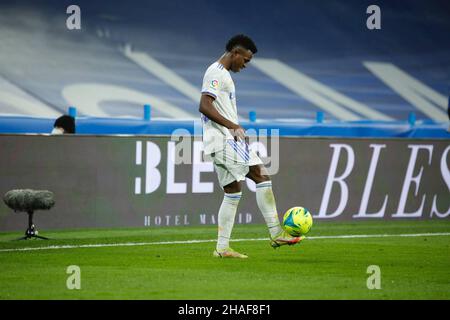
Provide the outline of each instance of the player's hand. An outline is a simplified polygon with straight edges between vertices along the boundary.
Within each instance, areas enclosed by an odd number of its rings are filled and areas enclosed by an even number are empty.
[[[234,138],[235,141],[246,141],[247,138],[245,133],[245,129],[238,125],[237,124],[235,128],[229,129],[230,132]]]

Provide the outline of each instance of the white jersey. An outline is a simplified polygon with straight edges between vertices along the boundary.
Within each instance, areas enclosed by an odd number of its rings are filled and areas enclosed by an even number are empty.
[[[215,98],[213,105],[220,114],[227,119],[236,124],[239,124],[236,105],[235,88],[234,83],[228,70],[224,68],[224,66],[218,62],[214,62],[206,71],[203,79],[202,94],[206,94]],[[209,154],[223,150],[226,145],[226,140],[233,139],[233,137],[227,128],[207,118],[206,116],[202,115],[204,153]]]

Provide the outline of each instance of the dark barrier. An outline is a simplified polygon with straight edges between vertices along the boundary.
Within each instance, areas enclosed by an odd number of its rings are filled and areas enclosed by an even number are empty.
[[[168,137],[132,136],[80,136],[0,135],[0,196],[12,189],[32,189],[54,191],[56,205],[49,211],[36,213],[36,222],[40,228],[166,226],[214,224],[223,195],[211,163],[202,161],[202,141],[188,142],[193,154],[182,153],[188,164],[174,164],[179,145]],[[280,137],[278,149],[273,142],[255,142],[264,158],[272,161],[266,165],[275,173],[272,177],[274,193],[280,215],[291,206],[303,206],[309,209],[316,219],[348,220],[357,219],[447,219],[450,215],[450,201],[449,140],[288,138]],[[245,182],[236,218],[237,223],[264,223],[255,201],[254,185]],[[0,230],[22,230],[27,219],[22,213],[14,213],[1,201],[0,206]],[[279,153],[279,164],[275,159]]]

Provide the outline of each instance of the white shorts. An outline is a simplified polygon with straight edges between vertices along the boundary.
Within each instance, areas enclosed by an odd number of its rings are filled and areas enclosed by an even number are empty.
[[[257,154],[253,151],[248,149],[248,145],[244,142],[237,142],[233,140],[227,140],[225,148],[221,151],[215,152],[210,155],[213,161],[216,172],[218,176],[219,183],[222,188],[227,185],[235,181],[241,181],[245,180],[247,173],[248,175],[250,165],[251,166],[264,164]]]

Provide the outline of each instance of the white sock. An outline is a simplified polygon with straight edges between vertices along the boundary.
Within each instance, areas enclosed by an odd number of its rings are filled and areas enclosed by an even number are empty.
[[[233,227],[236,213],[237,209],[242,193],[243,192],[237,193],[225,193],[223,201],[219,210],[218,217],[218,240],[216,248],[217,250],[221,250],[225,249],[229,247],[229,241]]]
[[[258,206],[265,220],[271,236],[273,237],[279,234],[282,230],[277,212],[275,199],[273,194],[271,181],[265,181],[256,185],[256,198]]]

